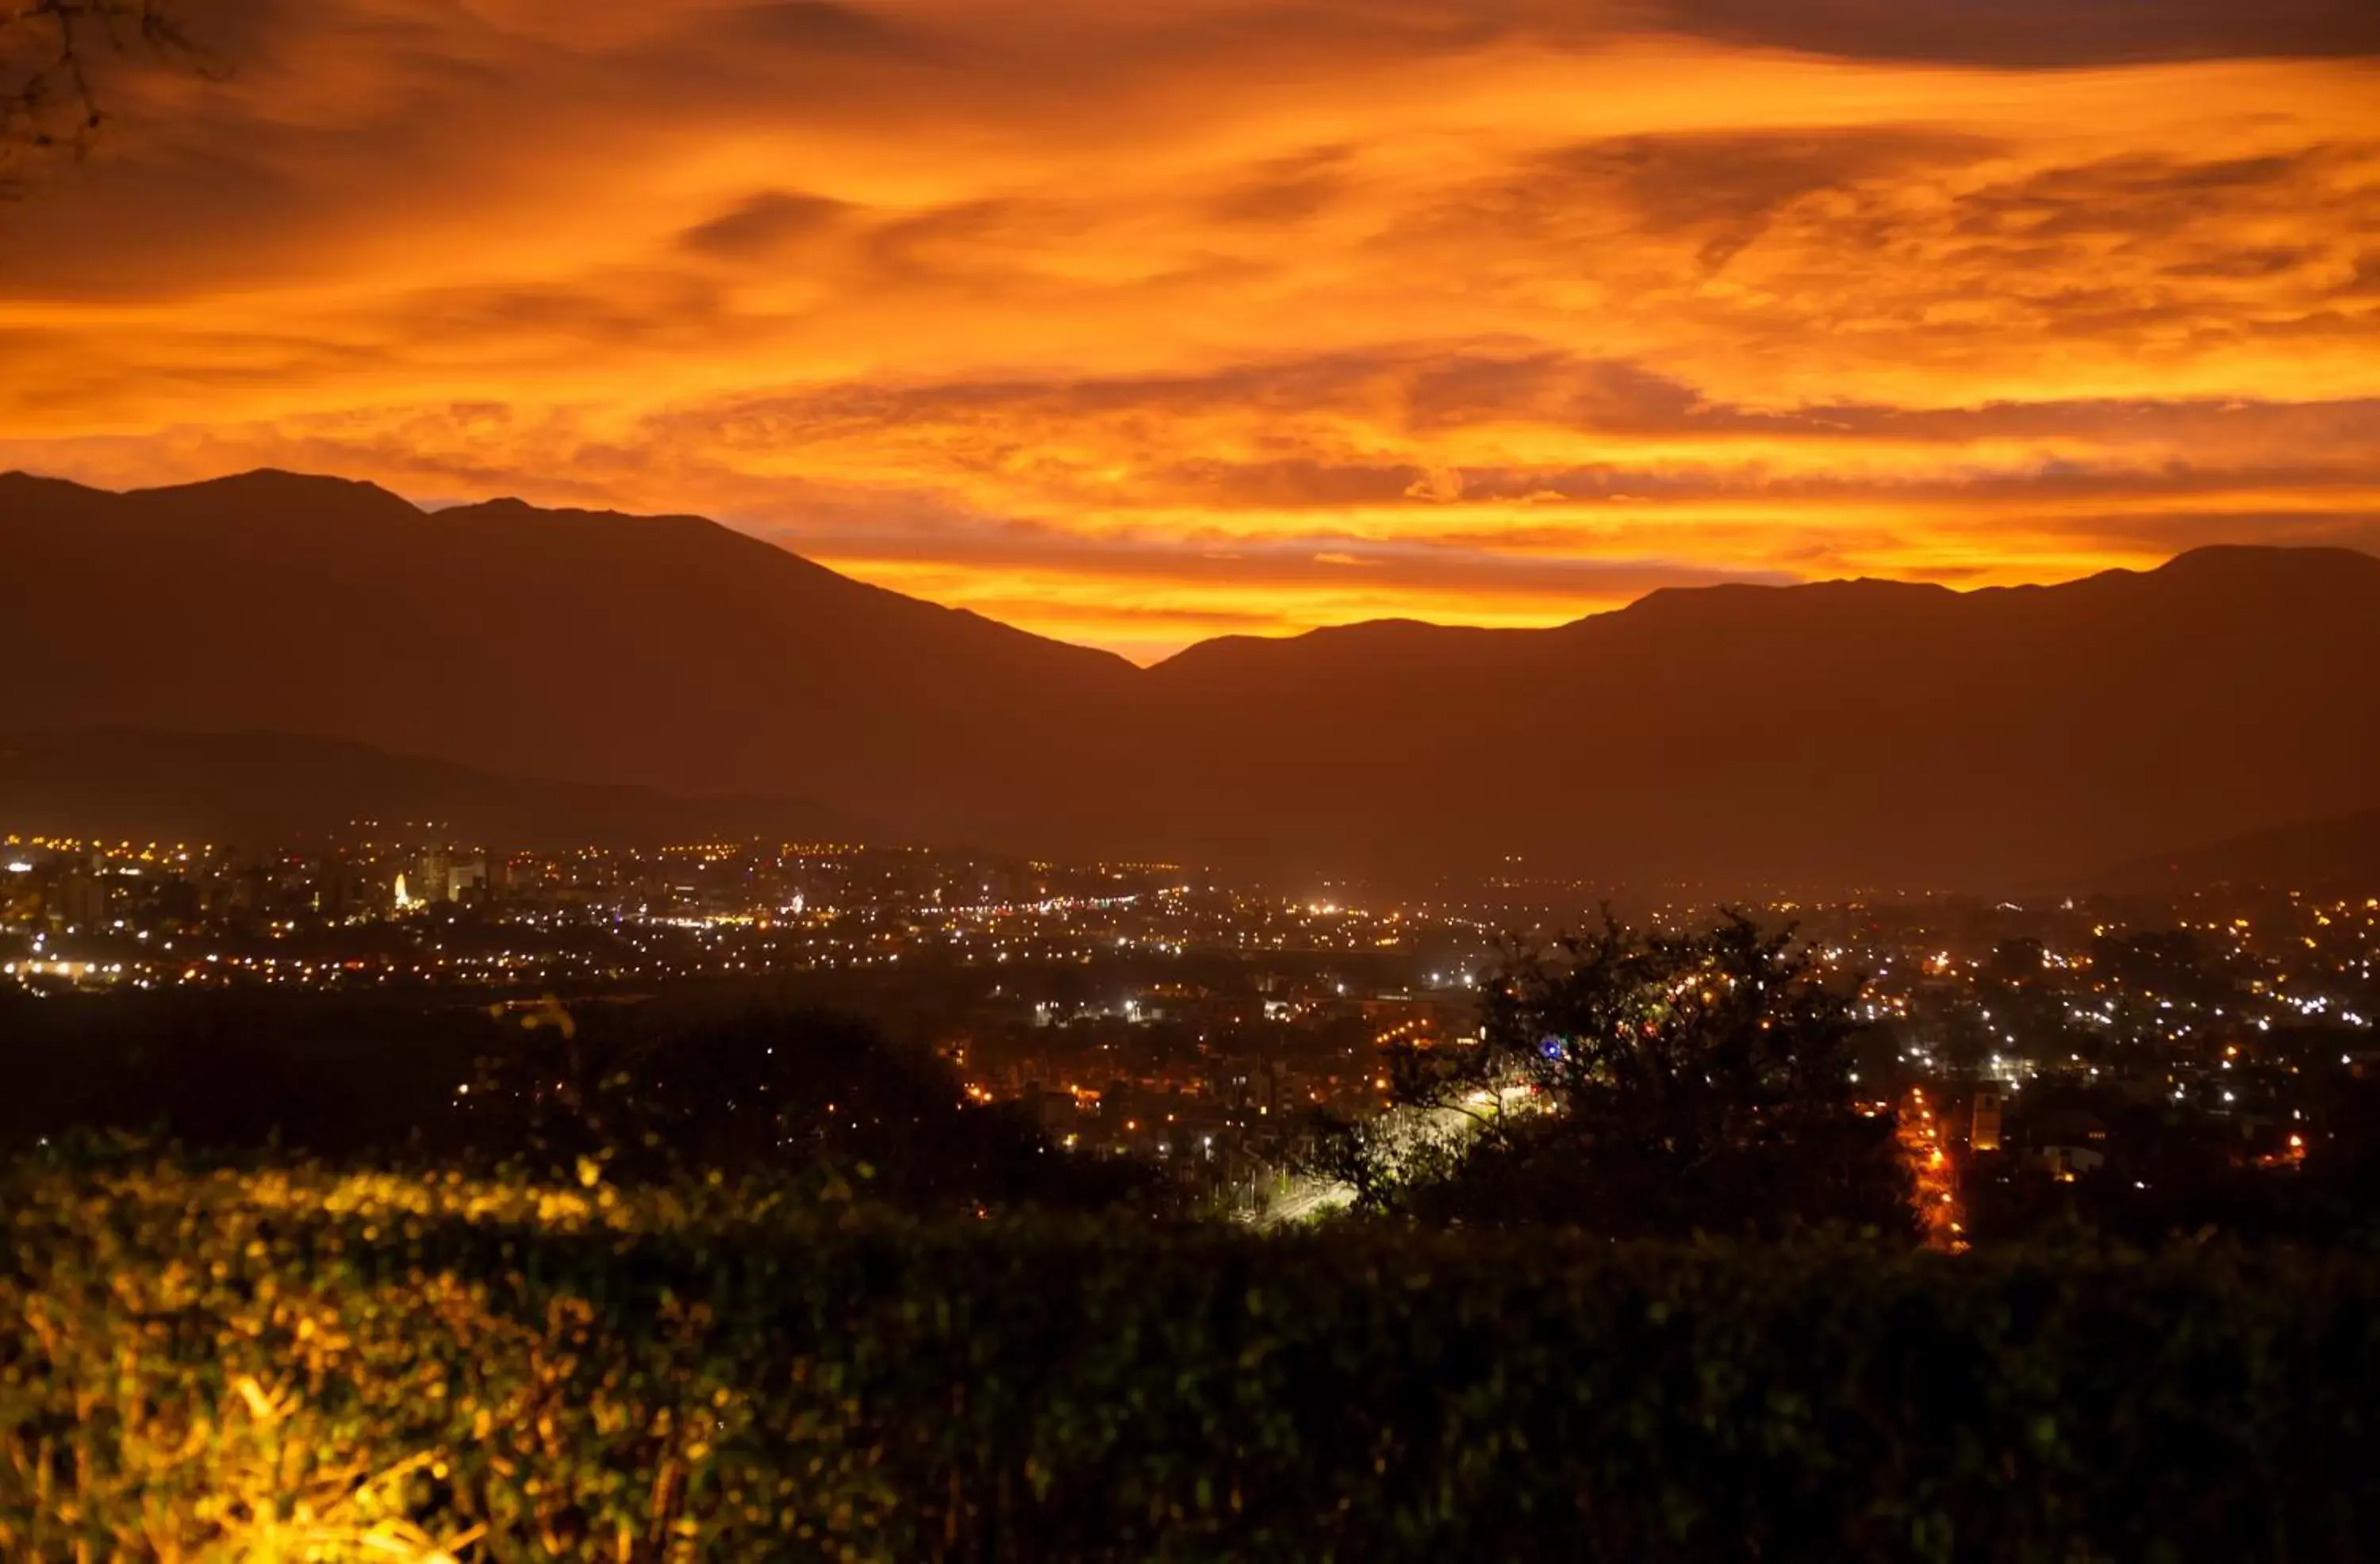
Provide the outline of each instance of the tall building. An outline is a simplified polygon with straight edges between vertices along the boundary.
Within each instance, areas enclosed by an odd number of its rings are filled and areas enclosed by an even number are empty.
[[[444,899],[457,902],[484,900],[488,888],[488,863],[484,855],[474,855],[468,857],[450,860]]]
[[[109,897],[107,885],[95,873],[77,868],[61,879],[57,889],[55,921],[67,927],[89,930],[103,927],[108,920]]]
[[[489,891],[492,899],[510,899],[518,897],[537,888],[542,881],[541,867],[536,858],[522,853],[497,855],[491,863],[489,873]]]
[[[413,900],[417,903],[443,903],[452,899],[451,862],[444,849],[428,849],[418,859],[415,873],[408,881]]]
[[[1997,1092],[1978,1092],[1974,1099],[1969,1139],[1971,1150],[1977,1153],[1996,1151],[2001,1148],[2003,1129],[2003,1098]]]
[[[367,910],[374,901],[374,877],[370,867],[339,854],[323,858],[315,876],[315,907],[324,917],[344,918]]]

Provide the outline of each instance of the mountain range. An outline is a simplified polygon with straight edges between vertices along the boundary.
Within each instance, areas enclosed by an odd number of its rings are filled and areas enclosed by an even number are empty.
[[[2219,885],[2283,887],[2315,891],[2350,891],[2362,896],[2380,887],[2380,808],[2344,816],[2293,823],[2131,860],[2092,878],[2092,888],[2118,891],[2187,891]]]
[[[1972,590],[1876,580],[1674,589],[1548,630],[1491,631],[1381,621],[1283,639],[1220,638],[1148,668],[863,584],[708,520],[537,509],[510,499],[428,513],[371,484],[263,471],[190,486],[116,493],[18,474],[0,477],[0,665],[12,673],[6,727],[313,734],[490,771],[699,796],[792,797],[897,837],[1034,853],[1403,873],[1503,861],[1616,880],[1998,889],[2063,882],[2103,865],[2380,803],[2380,559],[2346,550],[2216,548],[2060,585]]]

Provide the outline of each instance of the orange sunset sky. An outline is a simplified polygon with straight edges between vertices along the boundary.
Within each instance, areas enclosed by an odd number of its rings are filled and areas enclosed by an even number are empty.
[[[1146,660],[1200,637],[1396,615],[1492,624],[1553,624],[1671,584],[1870,574],[1970,584],[2058,579],[2214,541],[2343,542],[2380,552],[2380,6],[2325,0],[1682,0],[1671,6],[1378,0],[225,0],[185,7],[229,79],[103,63],[116,115],[88,160],[45,164],[0,215],[0,464],[126,488],[275,466],[370,479],[428,505],[513,493],[540,503],[706,514],[873,582]]]

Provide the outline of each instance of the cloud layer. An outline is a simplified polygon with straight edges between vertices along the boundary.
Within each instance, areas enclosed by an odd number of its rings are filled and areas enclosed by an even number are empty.
[[[709,513],[870,579],[1142,656],[1223,629],[1274,632],[1384,613],[1502,624],[1555,622],[1673,583],[1866,573],[1974,583],[2066,576],[2211,540],[2380,540],[2380,18],[2360,4],[2090,6],[1948,0],[1702,0],[1591,6],[1516,0],[1210,0],[744,4],[708,0],[218,0],[193,21],[238,71],[226,83],[112,64],[120,115],[92,162],[53,171],[0,224],[0,464],[132,485],[268,464],[342,471],[432,503],[489,496]]]

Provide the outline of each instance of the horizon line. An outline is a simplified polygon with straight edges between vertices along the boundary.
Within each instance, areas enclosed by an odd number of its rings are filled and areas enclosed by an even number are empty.
[[[761,533],[698,512],[541,504],[510,493],[444,502],[426,502],[370,479],[266,466],[177,482],[112,489],[82,479],[25,468],[0,469],[0,480],[20,478],[120,498],[195,490],[261,478],[287,479],[376,491],[426,516],[508,503],[549,515],[574,515],[632,521],[693,521],[767,548],[853,584],[974,618],[1053,644],[1111,656],[1143,672],[1153,670],[1203,647],[1230,642],[1289,642],[1373,627],[1399,626],[1497,635],[1545,633],[1633,610],[1661,596],[1728,589],[1778,591],[1843,586],[1905,588],[1966,597],[1996,592],[2055,588],[2107,576],[2152,575],[2189,557],[2231,552],[2345,553],[2380,561],[2380,553],[2342,542],[2208,542],[2176,551],[2149,566],[2107,565],[2040,580],[1962,585],[1923,577],[1871,575],[1812,576],[1793,580],[1729,579],[1655,586],[1622,602],[1538,624],[1498,624],[1411,614],[1383,614],[1312,625],[1291,631],[1236,630],[1203,636],[1146,659],[1129,654],[1116,645],[1082,640],[1031,628],[991,613],[885,585],[787,544],[783,532]],[[1728,567],[1710,568],[1724,577]]]

